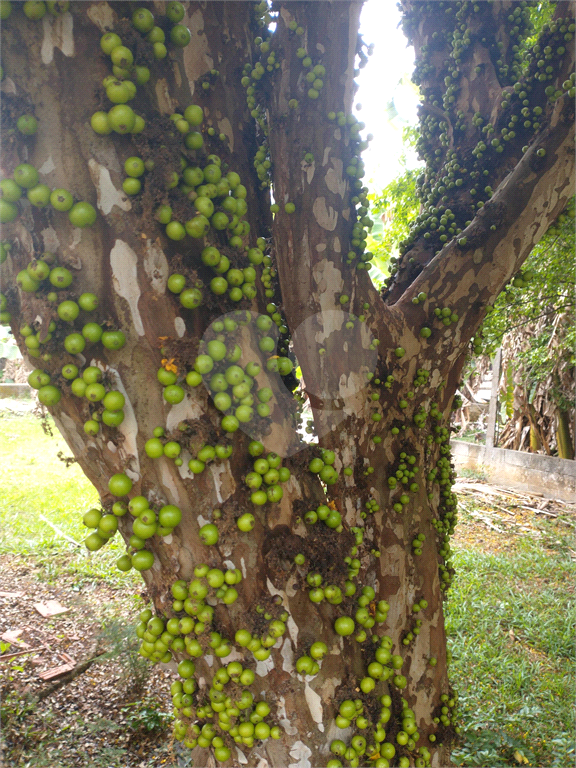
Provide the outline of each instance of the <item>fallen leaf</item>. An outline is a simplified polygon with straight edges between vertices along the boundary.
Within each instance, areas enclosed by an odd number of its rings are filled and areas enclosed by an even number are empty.
[[[11,644],[16,643],[21,646],[26,648],[30,647],[29,644],[18,638],[23,631],[23,629],[15,629],[13,630],[8,630],[2,634],[1,639]]]
[[[56,600],[48,600],[44,602],[34,604],[34,608],[45,618],[61,614],[71,610],[64,606]]]
[[[74,669],[75,664],[67,663],[60,666],[49,669],[43,672],[39,673],[38,677],[45,681],[61,676],[66,673]]]

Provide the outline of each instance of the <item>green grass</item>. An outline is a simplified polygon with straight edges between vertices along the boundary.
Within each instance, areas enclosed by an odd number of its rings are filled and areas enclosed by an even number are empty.
[[[462,742],[453,753],[454,764],[464,766],[490,766],[527,765],[559,768],[574,764],[573,696],[575,677],[574,650],[574,567],[565,551],[552,552],[532,537],[519,537],[513,554],[487,554],[476,551],[458,551],[455,557],[456,577],[447,606],[446,626],[452,658],[449,678],[458,692],[463,724]]]
[[[58,456],[59,451],[65,457],[72,456],[69,449],[50,418],[49,423],[55,436],[50,437],[43,431],[41,421],[32,415],[12,416],[2,414],[0,421],[0,465],[5,469],[0,475],[0,552],[29,557],[41,568],[45,579],[52,582],[63,570],[76,573],[81,580],[99,578],[115,584],[136,581],[141,584],[139,575],[119,573],[114,562],[126,550],[119,534],[101,551],[91,555],[81,543],[88,531],[82,522],[82,516],[91,507],[99,504],[99,496],[76,462],[68,466]],[[60,532],[51,527],[46,520],[50,521]],[[79,544],[69,542],[66,535]]]

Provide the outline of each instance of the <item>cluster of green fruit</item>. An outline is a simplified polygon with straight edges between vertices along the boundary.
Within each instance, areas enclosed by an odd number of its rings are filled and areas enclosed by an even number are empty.
[[[286,622],[288,619],[288,612],[282,612],[277,620],[269,613],[257,608],[257,612],[264,614],[264,618],[269,622],[266,632],[260,637],[251,633],[248,629],[242,628],[236,631],[235,636],[235,641],[240,647],[245,648],[252,653],[255,661],[266,661],[269,657],[271,652],[270,649],[286,632]]]
[[[69,0],[26,0],[26,2],[15,4],[22,7],[23,12],[28,19],[35,21],[41,20],[45,16],[47,12],[53,16],[58,16],[68,11],[70,4]],[[4,21],[11,15],[13,4],[8,0],[0,0],[0,20]]]
[[[120,134],[142,132],[146,122],[130,108],[125,105],[136,96],[138,86],[144,86],[150,79],[150,70],[146,66],[135,64],[133,51],[122,44],[121,38],[115,32],[107,32],[102,37],[100,43],[101,50],[110,57],[113,69],[113,74],[105,78],[102,83],[108,99],[115,105],[108,112],[98,111],[92,115],[91,125],[96,134],[107,135],[114,131]],[[132,19],[132,26],[146,37],[146,41],[151,44],[154,59],[161,60],[167,56],[166,37],[164,30],[160,26],[156,26],[154,16],[148,8],[140,7],[133,12]],[[185,47],[190,41],[190,32],[185,26],[175,23],[170,30],[170,42],[177,47]],[[173,22],[179,22],[184,16],[184,8],[179,2],[173,2],[166,5],[166,17]],[[137,194],[137,192],[127,192],[127,194]]]
[[[326,73],[326,69],[322,64],[318,63],[314,65],[312,59],[308,54],[304,47],[299,47],[296,52],[297,58],[301,60],[302,66],[307,71],[304,77],[305,87],[308,87],[307,94],[308,98],[314,100],[318,99],[320,92],[324,87],[324,83],[323,79]],[[288,25],[291,30],[295,32],[298,28],[296,22],[292,21]]]
[[[213,684],[220,686],[219,680],[227,679],[235,681],[228,672],[229,666],[234,676],[236,665],[240,666],[238,662],[231,662],[226,668],[222,668],[216,673],[209,693],[211,697],[210,704],[203,707],[198,707],[196,713],[203,712],[209,707],[209,711],[202,715],[203,719],[214,716],[214,712],[218,712],[218,727],[232,738],[236,744],[251,748],[255,741],[264,741],[269,738],[280,739],[283,732],[278,725],[271,725],[264,720],[270,713],[270,706],[264,701],[254,702],[253,695],[244,689],[236,701]],[[177,719],[174,729],[174,737],[190,749],[199,746],[205,748],[212,747],[217,761],[224,762],[230,759],[231,751],[222,736],[217,736],[216,724],[206,723],[201,726],[197,723],[189,725]],[[179,696],[176,682],[171,689],[175,691],[174,698]]]
[[[300,674],[308,676],[314,676],[319,672],[320,668],[319,662],[324,658],[328,651],[328,647],[324,642],[316,641],[311,646],[308,653],[298,658],[295,665],[296,671]]]
[[[311,525],[315,524],[318,520],[322,521],[327,527],[332,529],[339,533],[343,532],[342,518],[336,507],[324,504],[320,504],[316,510],[310,510],[304,515],[305,522]]]
[[[64,189],[57,189],[51,190],[46,184],[40,183],[38,170],[32,165],[28,163],[21,163],[14,170],[12,178],[5,178],[0,181],[0,223],[9,223],[15,220],[20,212],[17,204],[25,189],[28,201],[36,208],[45,208],[50,204],[55,210],[67,212],[70,223],[75,227],[83,228],[93,225],[96,220],[96,211],[92,205],[85,201],[74,202],[74,198],[70,192]]]
[[[419,490],[419,485],[413,480],[419,471],[419,469],[416,465],[416,456],[402,451],[399,455],[400,461],[394,475],[389,476],[387,480],[388,486],[391,490],[395,490],[400,482],[400,489],[402,485],[408,485],[408,489],[402,491],[398,501],[393,504],[394,511],[401,513],[409,502],[410,498],[407,491],[415,493]]]
[[[135,496],[127,502],[121,500],[115,502],[112,507],[112,514],[121,518],[128,510],[135,519],[132,524],[133,532],[129,539],[127,553],[118,559],[117,566],[121,571],[127,571],[132,568],[141,571],[151,568],[154,562],[154,554],[145,548],[146,541],[155,535],[168,536],[180,522],[182,517],[181,510],[174,505],[165,505],[156,513],[150,508],[148,500],[143,496]],[[126,497],[132,489],[134,483],[125,473],[116,473],[109,479],[108,488],[112,495],[118,497]],[[106,542],[97,531],[89,536],[85,543],[90,550],[95,551],[101,548]]]
[[[282,458],[273,452],[268,453],[264,459],[264,446],[261,442],[253,440],[248,447],[249,454],[255,459],[253,463],[253,470],[246,475],[244,479],[245,484],[252,492],[250,497],[253,504],[261,506],[268,502],[273,503],[279,502],[284,495],[280,483],[286,483],[290,478],[291,474],[288,468],[282,466]],[[255,522],[252,514],[246,512],[237,522],[240,530],[247,531],[251,530]]]
[[[414,712],[410,709],[407,702],[403,698],[402,722],[408,730],[399,732],[396,736],[396,746],[390,741],[386,741],[387,736],[384,727],[390,720],[392,700],[388,694],[378,697],[381,707],[378,723],[372,726],[370,734],[370,742],[360,732],[353,736],[348,747],[341,738],[331,741],[330,750],[337,757],[328,761],[327,768],[340,768],[343,764],[340,758],[344,759],[353,768],[362,764],[362,759],[365,755],[376,768],[388,768],[396,754],[398,747],[407,746],[409,750],[414,750],[419,736],[416,725]],[[341,702],[335,724],[340,728],[348,728],[353,723],[361,731],[366,730],[371,724],[369,719],[364,715],[364,705],[360,699],[353,700],[348,699]],[[421,766],[430,766],[431,755],[427,747],[421,747],[417,753],[421,756],[416,759],[414,765]],[[398,765],[405,768],[413,764],[408,756],[400,756]]]
[[[113,507],[111,514],[96,508],[92,508],[83,515],[83,522],[86,527],[94,530],[84,541],[86,548],[91,551],[96,551],[103,547],[116,533],[118,529],[118,518],[124,515],[127,510],[126,506],[120,503],[116,503]]]
[[[559,18],[544,26],[539,40],[534,45],[522,46],[530,30],[528,23],[530,13],[528,4],[521,1],[504,22],[511,40],[504,51],[502,42],[494,41],[492,30],[493,18],[491,8],[484,4],[463,3],[453,16],[452,47],[451,56],[444,62],[445,88],[442,98],[446,119],[435,117],[441,105],[437,88],[427,76],[437,79],[437,63],[431,64],[431,56],[437,31],[432,33],[430,43],[420,46],[420,56],[413,78],[421,86],[428,109],[423,109],[417,146],[420,157],[426,161],[426,171],[418,178],[417,187],[424,208],[413,223],[409,238],[399,245],[402,256],[422,237],[437,252],[452,237],[457,237],[492,196],[501,164],[493,162],[494,153],[527,151],[529,145],[521,143],[541,130],[554,102],[563,97],[574,98],[576,77],[574,73],[557,88],[551,84],[543,88],[538,83],[554,79],[564,61],[566,42],[572,40],[576,27],[571,18]],[[503,84],[509,84],[502,94],[501,109],[495,120],[476,112],[468,124],[464,112],[454,106],[460,90],[461,63],[472,40],[493,48],[491,54]],[[436,3],[418,5],[404,14],[403,24],[409,39],[420,24],[434,23],[441,6]],[[453,147],[452,132],[474,130],[481,134],[470,158],[461,157]],[[388,288],[399,267],[396,263],[386,284]],[[462,194],[466,190],[471,202],[463,206]],[[458,244],[465,248],[467,240],[465,235],[458,239]],[[536,150],[537,157],[545,157],[544,147]],[[454,212],[447,206],[454,199]],[[449,3],[445,9],[448,14],[453,10]]]
[[[182,182],[179,188],[193,205],[194,214],[190,219],[183,223],[173,218],[172,208],[164,203],[155,212],[155,219],[165,226],[166,235],[170,240],[180,241],[187,235],[195,239],[203,238],[210,229],[220,232],[227,230],[229,234],[229,247],[244,250],[243,238],[249,233],[249,223],[243,219],[248,209],[246,201],[247,189],[241,182],[241,177],[234,170],[223,175],[221,167],[221,159],[218,155],[212,154],[207,156],[205,164],[202,168],[198,161],[188,166],[186,159],[182,158],[181,167]],[[183,122],[194,125],[203,121],[203,110],[195,104],[186,108],[184,115],[173,115],[177,126]],[[221,256],[215,248],[213,252],[208,252],[206,263],[219,274],[224,274],[227,257]],[[198,132],[189,132],[184,137],[185,148],[189,150],[200,150],[203,146],[203,135]],[[175,170],[170,176],[167,183],[168,190],[175,187],[180,183],[180,176]]]
[[[338,480],[338,471],[333,467],[336,458],[335,454],[332,450],[320,449],[321,456],[312,459],[308,466],[309,471],[318,475],[321,480],[328,486],[334,485]],[[337,527],[331,525],[328,527]]]
[[[293,364],[290,358],[272,355],[276,347],[276,340],[268,334],[274,322],[272,317],[260,314],[252,324],[252,314],[239,312],[237,321],[230,316],[212,323],[208,335],[199,348],[200,354],[196,357],[193,370],[188,372],[184,381],[194,388],[204,381],[212,395],[215,408],[224,414],[220,423],[223,430],[230,433],[235,432],[241,424],[251,422],[256,414],[261,418],[267,418],[271,413],[270,402],[273,398],[273,391],[269,386],[262,387],[256,391],[256,399],[251,392],[262,369],[262,358],[259,363],[252,359],[242,367],[236,364],[243,355],[243,351],[232,334],[240,328],[250,325],[258,336],[258,347],[261,353],[267,357],[266,364],[267,371],[285,376],[291,373]],[[180,400],[184,397],[184,389],[176,384],[177,375],[172,372],[163,375],[162,381],[168,381],[168,375],[173,377],[172,387],[178,388]]]
[[[251,299],[255,298],[256,294],[255,282],[257,275],[253,266],[246,267],[242,269],[231,267],[230,259],[213,246],[207,246],[202,250],[201,259],[204,265],[212,268],[216,275],[209,283],[212,293],[218,296],[222,295],[228,291],[228,295],[231,300],[237,302],[244,298]],[[186,287],[186,276],[174,272],[168,279],[167,286],[172,293],[179,295],[181,305],[189,309],[193,309],[200,305],[202,301],[201,281],[197,281],[193,287]],[[265,242],[260,239],[260,247],[248,249],[248,258],[252,266],[262,264],[264,257]]]

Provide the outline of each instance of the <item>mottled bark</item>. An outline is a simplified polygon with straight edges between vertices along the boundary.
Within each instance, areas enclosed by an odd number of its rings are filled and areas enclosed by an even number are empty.
[[[172,616],[170,585],[177,579],[190,580],[197,563],[240,568],[244,575],[237,603],[216,608],[214,627],[232,641],[239,627],[262,633],[258,604],[274,613],[278,595],[289,616],[287,634],[276,643],[269,661],[256,663],[239,645],[223,663],[236,658],[257,672],[252,692],[268,701],[285,734],[232,754],[231,764],[303,767],[326,765],[332,739],[349,740],[355,730],[338,730],[333,719],[343,698],[360,698],[374,721],[378,720],[377,694],[393,698],[386,738],[393,743],[402,725],[402,696],[413,710],[421,738],[412,753],[396,744],[397,754],[415,759],[418,747],[430,748],[432,766],[448,765],[453,728],[433,723],[442,705],[439,696],[450,693],[441,594],[450,577],[448,535],[455,522],[455,502],[450,492],[448,419],[468,345],[490,303],[518,268],[571,194],[573,116],[565,101],[556,102],[538,139],[523,156],[507,156],[498,171],[496,192],[464,232],[465,245],[452,240],[436,255],[420,241],[406,254],[397,281],[384,299],[376,292],[367,273],[347,264],[355,213],[351,200],[357,190],[345,170],[358,150],[350,129],[327,119],[328,111],[351,113],[360,2],[281,2],[272,47],[281,66],[263,78],[256,96],[262,107],[262,125],[257,129],[240,83],[244,64],[259,59],[252,2],[190,2],[184,20],[193,35],[190,46],[150,65],[153,77],[132,103],[149,127],[138,136],[97,136],[89,125],[93,111],[109,108],[100,84],[111,68],[99,48],[99,36],[107,29],[138,38],[123,19],[133,12],[129,3],[73,3],[68,14],[34,23],[16,11],[3,25],[3,129],[11,128],[19,114],[33,110],[41,125],[36,136],[25,140],[15,132],[4,139],[2,165],[7,177],[19,162],[31,162],[51,189],[63,187],[98,207],[98,220],[92,228],[72,229],[65,213],[22,205],[19,218],[4,227],[3,239],[13,244],[1,274],[16,337],[26,352],[19,327],[28,322],[43,333],[56,314],[45,293],[21,293],[14,277],[33,257],[50,250],[74,273],[74,283],[58,300],[90,291],[101,297],[98,321],[125,332],[128,344],[116,353],[95,345],[87,349],[84,362],[102,366],[111,387],[126,394],[126,418],[117,430],[105,427],[96,438],[83,433],[90,404],[73,396],[59,373],[64,363],[82,361],[63,352],[61,342],[71,327],[60,321],[47,348],[53,359],[38,361],[64,393],[52,415],[78,461],[99,492],[105,509],[114,501],[106,484],[113,473],[126,472],[135,481],[131,497],[142,493],[154,504],[173,503],[182,509],[183,521],[170,536],[147,541],[156,563],[142,574],[158,614]],[[239,307],[265,312],[268,301],[260,284],[256,300],[237,304],[204,291],[204,305],[186,311],[165,287],[169,273],[180,272],[191,281],[211,279],[199,257],[204,241],[167,239],[152,212],[169,195],[162,192],[162,176],[180,169],[180,140],[167,116],[193,102],[203,106],[205,146],[241,175],[247,194],[250,248],[264,236],[277,273],[277,296],[300,365],[321,446],[336,451],[337,483],[325,489],[306,466],[319,449],[306,447],[295,429],[296,403],[282,385],[274,386],[285,407],[276,407],[265,449],[279,452],[292,472],[281,502],[255,508],[242,478],[253,468],[246,434],[235,432],[231,459],[211,464],[195,478],[185,464],[203,440],[220,441],[219,416],[203,387],[189,388],[182,404],[167,406],[155,376],[163,358],[173,359],[180,376],[192,368],[202,335],[214,319]],[[373,631],[390,636],[408,682],[404,689],[382,680],[371,694],[360,693],[359,684],[373,658],[372,642],[339,637],[332,628],[337,617],[356,613],[355,597],[337,605],[311,603],[305,577],[312,570],[342,588],[348,572],[344,559],[354,546],[353,526],[363,530],[358,587],[367,586],[390,605],[387,619]],[[122,191],[123,161],[134,154],[157,162],[142,195],[129,199]],[[184,445],[184,465],[147,457],[143,445],[158,425]],[[263,188],[251,162],[268,131],[274,198],[280,209],[272,222],[268,189]],[[488,66],[484,78],[471,77],[458,105],[474,113],[473,96],[493,103],[500,93]],[[343,531],[303,524],[303,514],[326,500],[342,513]],[[419,469],[403,512],[394,511],[403,485],[390,489],[405,452]],[[319,639],[330,649],[315,678],[298,676],[293,664]],[[327,70],[318,99],[308,99],[299,47]],[[459,316],[458,322],[423,339],[419,329],[429,324],[433,306],[448,304]],[[197,533],[216,507],[222,510],[219,545],[204,547]],[[218,663],[212,656],[196,662],[202,697]],[[256,525],[250,533],[239,533],[234,520],[245,511],[255,512]],[[435,18],[420,31],[419,46],[443,21]],[[120,519],[120,532],[128,541],[131,528],[129,515]],[[439,50],[430,82],[438,78],[444,54]],[[206,240],[226,250],[226,240],[213,234]],[[425,534],[421,555],[414,553],[417,534]],[[293,564],[297,553],[306,554],[305,566]],[[429,297],[416,305],[411,300],[422,291]],[[505,3],[493,3],[496,22]],[[149,4],[161,18],[164,3]],[[416,613],[412,607],[423,599],[428,605]],[[367,501],[379,506],[367,515]]]

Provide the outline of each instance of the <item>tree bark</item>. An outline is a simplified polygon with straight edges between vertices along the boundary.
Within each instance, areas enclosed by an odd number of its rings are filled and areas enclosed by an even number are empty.
[[[155,509],[170,503],[182,509],[182,522],[168,535],[146,540],[155,565],[142,573],[158,616],[174,617],[170,588],[176,580],[193,580],[195,566],[240,570],[243,576],[234,605],[217,604],[211,628],[230,641],[233,653],[219,660],[208,647],[209,630],[200,636],[203,654],[196,662],[195,708],[204,706],[217,666],[236,659],[257,674],[250,691],[271,706],[270,721],[282,725],[282,739],[237,743],[221,732],[232,753],[229,764],[307,768],[328,763],[332,741],[364,733],[372,745],[371,729],[337,728],[334,719],[343,700],[361,700],[367,720],[375,727],[383,708],[376,696],[391,696],[386,736],[400,759],[447,766],[454,730],[443,615],[443,594],[451,580],[449,537],[457,520],[449,451],[449,419],[467,348],[489,305],[513,275],[573,192],[573,108],[564,98],[548,108],[543,129],[524,155],[516,148],[494,167],[494,194],[463,231],[437,250],[418,239],[404,254],[394,285],[381,297],[364,269],[353,269],[349,257],[356,215],[352,199],[363,184],[347,170],[359,153],[353,126],[326,118],[329,112],[351,115],[361,1],[275,2],[277,28],[271,37],[257,22],[252,2],[189,2],[183,22],[192,31],[192,44],[158,62],[128,21],[133,9],[129,3],[72,3],[67,13],[33,22],[16,9],[3,24],[2,128],[8,128],[2,163],[6,178],[23,161],[34,165],[49,188],[66,188],[98,209],[95,226],[73,229],[65,213],[20,203],[20,217],[5,226],[3,238],[12,244],[1,272],[15,336],[26,354],[22,325],[27,323],[45,339],[51,319],[57,326],[39,363],[63,393],[50,412],[108,512],[116,500],[107,487],[111,475],[124,472],[134,481],[130,497],[144,495]],[[276,403],[267,431],[256,436],[292,470],[281,501],[256,508],[243,481],[254,465],[247,446],[256,432],[223,433],[218,412],[203,387],[187,387],[183,402],[169,406],[155,372],[174,365],[181,380],[192,368],[210,323],[238,308],[265,313],[271,300],[276,304],[288,332],[279,347],[297,358],[303,380],[301,402],[307,397],[320,447],[334,451],[338,481],[326,487],[307,467],[321,449],[305,444],[298,429],[302,407],[279,377],[271,377]],[[225,235],[212,231],[204,240],[169,240],[153,215],[158,205],[169,202],[184,221],[195,213],[188,199],[166,189],[166,176],[179,171],[183,151],[192,163],[216,153],[246,186],[249,230],[242,244],[253,249],[263,236],[274,273],[258,285],[257,297],[237,303],[207,290],[213,274],[199,258],[204,245],[216,245],[239,268],[248,266],[244,251],[231,248]],[[118,352],[90,345],[82,357],[63,352],[63,338],[88,320],[63,323],[43,289],[31,294],[17,289],[16,275],[47,250],[75,274],[72,287],[58,293],[58,302],[91,291],[99,296],[98,323],[124,331],[128,342]],[[109,58],[100,54],[99,36],[114,29],[153,73],[131,103],[147,122],[142,134],[98,136],[89,125],[92,113],[110,107],[100,83],[110,72]],[[121,391],[126,399],[124,422],[117,429],[103,426],[97,436],[86,435],[83,426],[94,411],[86,399],[74,396],[60,372],[64,364],[100,366],[107,388]],[[480,42],[462,77],[466,80],[457,105],[471,114],[475,97],[497,112],[502,88],[488,65],[484,79],[471,75],[483,49]],[[355,617],[361,588],[375,591],[368,607],[372,615],[379,599],[389,604],[386,620],[369,627],[366,640],[338,636],[333,627],[339,616]],[[359,687],[376,655],[371,633],[388,636],[403,665],[367,694]],[[234,640],[239,628],[261,637],[267,626],[263,611],[276,619],[285,611],[287,632],[276,641],[268,660],[258,661]],[[202,106],[205,150],[186,152],[169,116],[193,103]],[[310,602],[307,573],[320,573],[324,584],[344,588],[352,558],[358,558],[357,593],[338,604]],[[145,177],[143,194],[130,198],[122,191],[123,161],[135,155],[156,163]],[[158,426],[182,446],[183,466],[167,458],[150,459],[143,447]],[[202,287],[203,305],[185,310],[165,285],[173,272]],[[231,459],[213,461],[195,477],[186,465],[203,443],[232,443]],[[316,676],[298,675],[294,664],[317,640],[329,650]],[[303,522],[306,512],[326,502],[341,514],[342,528]],[[318,98],[310,98],[300,48],[325,69]],[[261,146],[269,154],[276,215],[271,218],[269,187],[252,162]],[[399,745],[405,703],[412,709],[419,736],[415,744]],[[33,111],[41,127],[28,139],[13,130],[18,116]],[[419,51],[442,21],[432,15],[414,32]],[[252,105],[240,83],[246,63],[251,78],[260,60],[265,74],[255,80]],[[433,307],[448,305],[458,317],[450,327],[433,326]],[[217,546],[205,547],[198,530],[213,519],[220,531]],[[429,84],[439,86],[445,54],[435,51]],[[248,511],[257,518],[252,532],[239,532],[235,520]],[[132,516],[119,517],[119,530],[127,544],[132,534]],[[169,34],[164,3],[148,4]],[[246,328],[242,342],[257,354],[255,339]],[[572,65],[569,53],[556,79],[561,82]],[[272,42],[268,52],[253,41],[259,35]],[[496,25],[507,3],[493,3]],[[272,49],[280,66],[265,69]],[[472,128],[461,141],[473,146]],[[433,329],[429,338],[419,332],[425,324]],[[187,725],[196,717],[176,714]]]

